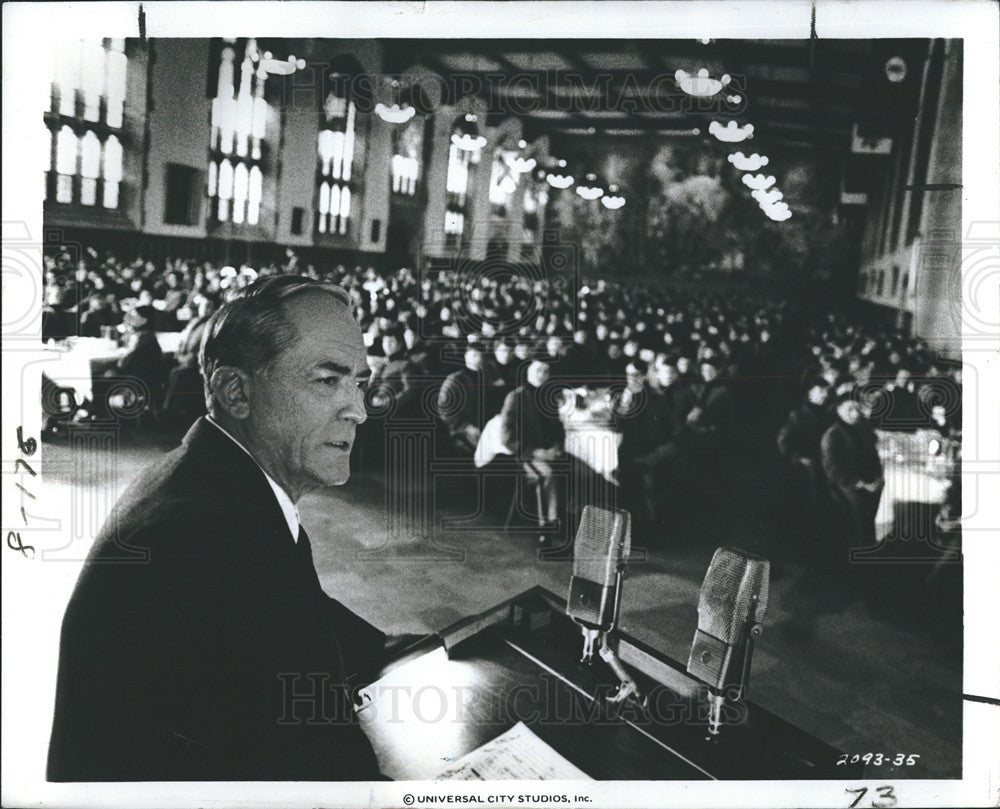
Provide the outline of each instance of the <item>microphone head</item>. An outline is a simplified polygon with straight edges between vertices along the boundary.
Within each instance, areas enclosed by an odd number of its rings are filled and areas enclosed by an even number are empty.
[[[721,688],[728,682],[740,679],[746,674],[732,666],[733,657],[746,639],[746,635],[753,623],[760,623],[766,610],[769,584],[769,561],[735,548],[724,547],[716,550],[705,577],[700,593],[698,608],[699,621],[687,668],[688,672],[715,688]]]
[[[611,509],[588,505],[583,510],[574,544],[574,562],[573,575],[608,586],[614,583],[619,568],[626,563],[630,554],[630,513],[622,509]]]
[[[732,547],[723,547],[717,549],[709,566],[700,593],[698,608],[699,618],[699,629],[729,644],[737,643],[750,615],[753,597],[758,596],[753,618],[759,624],[766,610],[769,584],[769,561],[763,558]]]
[[[630,554],[630,513],[622,509],[609,509],[587,505],[583,511],[574,544],[574,564],[567,605],[567,614],[584,623],[607,629],[614,625],[617,600],[616,589],[619,571],[626,563]]]

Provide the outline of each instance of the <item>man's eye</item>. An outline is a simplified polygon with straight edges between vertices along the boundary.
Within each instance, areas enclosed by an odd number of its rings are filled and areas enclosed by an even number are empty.
[[[319,379],[320,383],[330,386],[335,386],[341,381],[341,377],[335,376],[324,376]]]

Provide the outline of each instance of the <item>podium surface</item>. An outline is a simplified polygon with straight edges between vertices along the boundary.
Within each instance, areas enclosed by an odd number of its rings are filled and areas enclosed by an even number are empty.
[[[565,600],[538,586],[422,641],[389,665],[379,679],[364,689],[359,718],[375,749],[383,774],[395,780],[426,780],[520,722],[578,768],[597,780],[720,780],[857,778],[861,769],[837,764],[841,752],[749,701],[728,709],[720,737],[708,740],[708,710],[700,684],[680,664],[624,633],[617,633],[617,652],[649,702],[647,709],[631,702],[615,707],[605,701],[619,685],[612,671],[597,657],[591,665],[581,664],[582,636],[578,626],[565,614]]]

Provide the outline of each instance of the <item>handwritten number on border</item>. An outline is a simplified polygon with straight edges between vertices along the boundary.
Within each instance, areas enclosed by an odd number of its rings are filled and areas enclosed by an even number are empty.
[[[33,546],[23,544],[21,537],[19,532],[9,531],[7,537],[7,544],[10,549],[19,552],[28,559],[33,559],[35,551]]]
[[[875,809],[888,809],[895,806],[898,802],[897,797],[894,792],[894,787],[890,785],[876,787],[879,797],[872,799],[871,806]],[[860,806],[861,801],[869,792],[869,788],[864,787],[856,789],[845,789],[845,792],[858,795],[850,805],[850,809],[855,809]]]

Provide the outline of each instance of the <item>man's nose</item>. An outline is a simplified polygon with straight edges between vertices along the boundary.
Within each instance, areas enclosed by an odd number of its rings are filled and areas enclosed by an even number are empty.
[[[367,419],[367,414],[365,403],[364,391],[360,388],[352,387],[347,400],[339,414],[341,418],[351,421],[356,425],[364,423]]]

